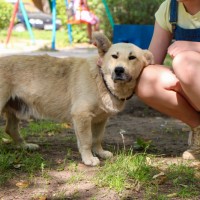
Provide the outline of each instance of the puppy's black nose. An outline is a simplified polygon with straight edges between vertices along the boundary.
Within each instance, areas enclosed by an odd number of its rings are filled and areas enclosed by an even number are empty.
[[[114,71],[116,75],[120,75],[124,73],[124,71],[125,71],[123,67],[119,66],[117,67],[116,67]]]

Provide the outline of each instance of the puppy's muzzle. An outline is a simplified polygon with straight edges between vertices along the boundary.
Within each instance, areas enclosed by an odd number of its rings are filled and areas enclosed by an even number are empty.
[[[117,68],[116,66],[112,74],[112,78],[115,83],[118,82],[127,82],[131,81],[132,77],[128,74],[126,73],[125,68],[121,66],[117,66]]]

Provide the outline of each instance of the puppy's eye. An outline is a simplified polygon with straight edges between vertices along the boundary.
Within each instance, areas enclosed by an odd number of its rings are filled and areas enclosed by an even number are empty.
[[[134,56],[129,56],[129,60],[133,60],[137,58]]]
[[[118,55],[112,55],[113,58],[116,59],[118,58]]]

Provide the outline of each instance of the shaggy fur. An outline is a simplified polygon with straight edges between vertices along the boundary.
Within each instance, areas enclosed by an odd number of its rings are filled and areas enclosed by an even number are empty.
[[[19,120],[31,117],[39,119],[50,119],[65,122],[71,120],[73,124],[77,138],[79,150],[81,154],[82,160],[86,165],[94,166],[99,164],[99,159],[92,155],[94,154],[102,158],[107,158],[112,157],[112,153],[104,150],[101,145],[105,126],[108,119],[111,115],[115,114],[123,109],[126,99],[132,96],[136,85],[137,79],[143,68],[152,62],[152,55],[149,51],[140,49],[132,44],[123,43],[113,44],[102,34],[96,32],[93,36],[93,40],[98,49],[99,56],[84,58],[71,57],[67,58],[57,58],[46,55],[36,56],[29,56],[21,55],[9,56],[0,58],[0,111],[6,115],[6,131],[12,138],[16,144],[24,148],[37,149],[39,145],[27,143],[21,138],[18,129]],[[100,55],[101,59],[101,67],[97,65],[97,60]]]

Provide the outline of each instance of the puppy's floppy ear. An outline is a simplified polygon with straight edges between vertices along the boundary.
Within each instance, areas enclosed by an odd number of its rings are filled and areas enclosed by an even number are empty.
[[[143,50],[143,53],[145,54],[143,54],[145,66],[147,66],[151,64],[154,64],[154,58],[152,53],[148,50]]]
[[[99,55],[101,56],[99,57],[103,57],[106,52],[107,52],[111,45],[112,44],[108,38],[103,34],[99,32],[94,32],[92,35],[92,41],[93,45],[95,45],[97,47]]]

